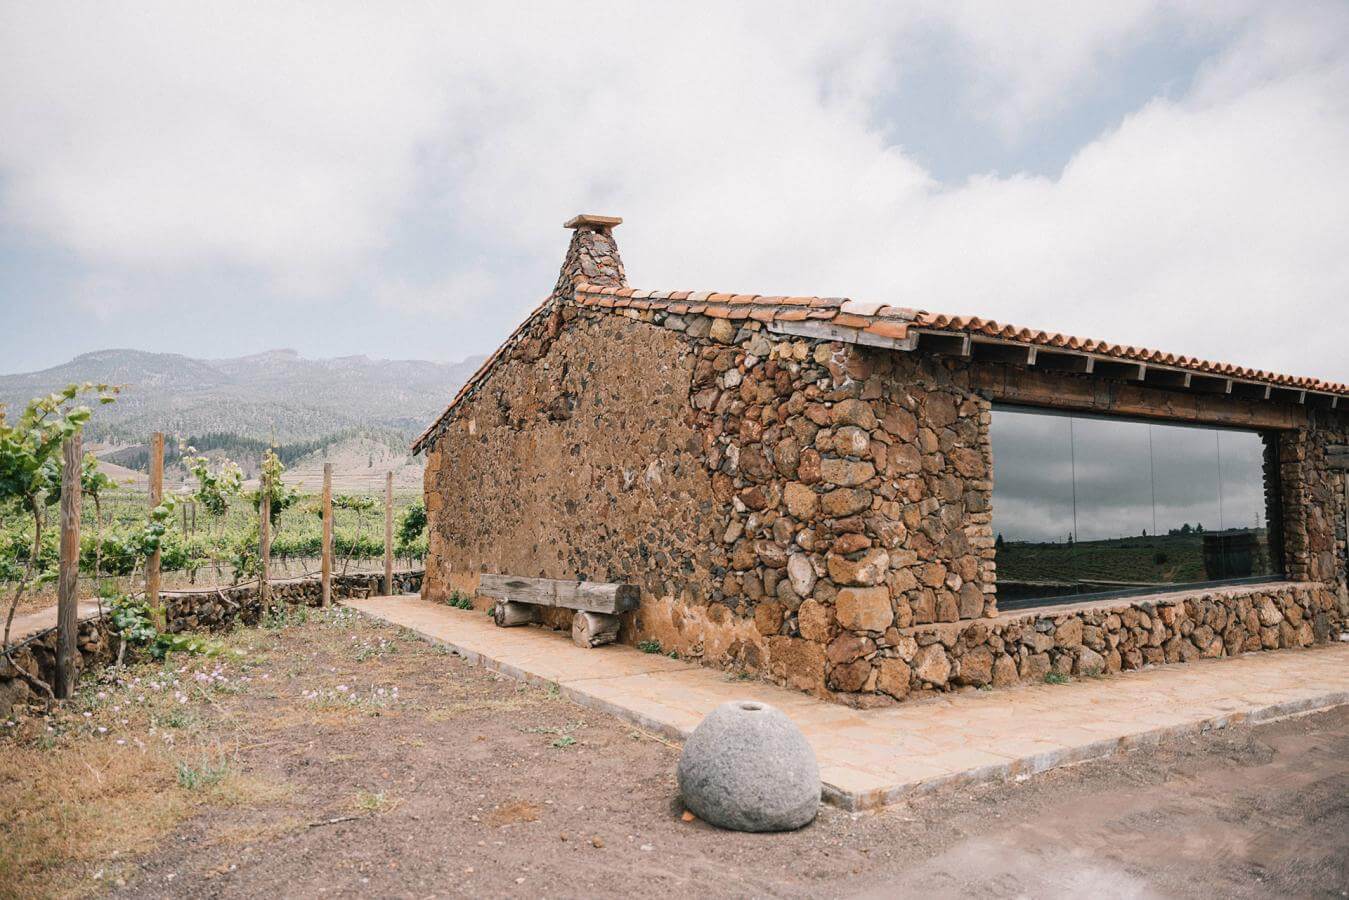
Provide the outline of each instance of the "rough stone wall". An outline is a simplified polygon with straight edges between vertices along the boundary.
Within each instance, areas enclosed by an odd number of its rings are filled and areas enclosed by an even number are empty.
[[[163,594],[166,617],[166,631],[173,633],[202,630],[219,630],[235,624],[254,625],[262,618],[263,608],[255,585]],[[85,671],[114,660],[118,641],[109,617],[96,615],[80,621],[77,634],[76,679]],[[12,651],[11,658],[15,665],[49,685],[54,681],[58,631],[53,627],[26,638]],[[321,601],[321,584],[315,577],[282,581],[271,585],[271,601],[317,607]],[[333,576],[333,598],[365,597],[382,591],[382,574],[357,573]],[[28,699],[33,693],[27,683],[5,666],[0,672],[0,716],[6,716],[14,705]],[[394,573],[395,592],[414,593],[420,589],[422,578],[420,570]]]
[[[478,393],[460,408],[428,453],[425,479],[430,538],[424,596],[441,600],[455,590],[474,592],[480,572],[635,583],[642,588],[642,609],[625,617],[622,640],[656,639],[668,650],[715,659],[755,658],[761,638],[752,626],[723,603],[716,549],[726,519],[704,463],[704,442],[689,406],[688,388],[696,360],[695,349],[673,332],[659,332],[620,316],[582,316],[567,306],[568,326],[543,359],[521,351],[502,363]],[[552,624],[569,626],[568,612],[551,612]]]
[[[1277,440],[1284,541],[1283,551],[1286,573],[1293,580],[1336,584],[1341,592],[1345,590],[1346,546],[1345,474],[1331,471],[1326,462],[1327,446],[1349,444],[1349,424],[1344,416],[1319,409],[1314,411],[1307,428],[1279,434]]]
[[[760,672],[813,693],[875,695],[877,674],[868,659],[913,624],[994,614],[987,403],[970,390],[962,366],[924,357],[767,334],[759,322],[634,312],[617,315],[560,304],[558,329],[541,320],[516,336],[512,351],[442,425],[428,452],[425,493],[431,529],[425,597],[443,598],[456,589],[472,593],[481,572],[636,583],[642,590],[641,609],[626,618],[620,640],[658,640],[666,651]],[[547,621],[563,627],[567,613],[555,610]]]

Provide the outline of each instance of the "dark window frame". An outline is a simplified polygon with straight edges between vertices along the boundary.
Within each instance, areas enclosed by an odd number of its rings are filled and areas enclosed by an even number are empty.
[[[1064,606],[1122,597],[1176,594],[1237,585],[1289,581],[1286,568],[1285,535],[1283,511],[1283,488],[1278,460],[1279,431],[1195,422],[1157,417],[1115,415],[1020,403],[994,402],[991,409],[1051,416],[1163,425],[1201,430],[1234,432],[1259,435],[1265,447],[1265,463],[1262,468],[1263,486],[1267,498],[1272,496],[1274,502],[1266,505],[1266,534],[1273,571],[1267,574],[1197,582],[1171,583],[1116,590],[1040,597],[1023,597],[1010,600],[997,599],[997,607],[1000,612],[1051,606]],[[995,507],[997,501],[997,461],[995,453],[993,461],[993,489],[990,503]],[[990,441],[995,424],[990,420]]]

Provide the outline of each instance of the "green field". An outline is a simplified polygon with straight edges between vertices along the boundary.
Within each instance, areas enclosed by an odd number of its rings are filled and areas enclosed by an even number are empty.
[[[1205,539],[1215,540],[1216,534],[1190,533],[1069,543],[1002,541],[996,553],[1000,596],[1009,598],[1111,590],[1151,585],[1182,584],[1269,573],[1270,567],[1267,552],[1262,551],[1249,561],[1248,572],[1245,559],[1225,558],[1206,565],[1204,550]],[[1231,532],[1239,537],[1250,533]]]

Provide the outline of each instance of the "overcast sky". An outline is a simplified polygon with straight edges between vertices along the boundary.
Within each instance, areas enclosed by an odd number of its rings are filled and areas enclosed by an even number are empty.
[[[708,3],[391,4],[1,3],[0,24],[0,372],[42,368],[95,348],[126,346],[218,357],[291,346],[310,356],[357,354],[451,360],[489,351],[551,287],[568,237],[560,224],[577,211],[625,216],[616,236],[636,287],[843,295],[997,319],[1349,382],[1344,308],[1349,297],[1349,3],[1090,3]]]

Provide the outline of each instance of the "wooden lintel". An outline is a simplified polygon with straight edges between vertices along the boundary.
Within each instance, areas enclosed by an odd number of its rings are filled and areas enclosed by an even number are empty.
[[[1326,448],[1326,462],[1329,468],[1333,470],[1349,472],[1349,445],[1331,445]]]
[[[1029,369],[989,363],[971,367],[972,385],[991,401],[1057,409],[1259,429],[1290,429],[1305,426],[1307,415],[1305,408],[1278,402],[1255,402],[1226,394],[1191,392],[1163,388],[1147,383],[1126,383],[1099,378],[1089,378],[1037,368]]]

